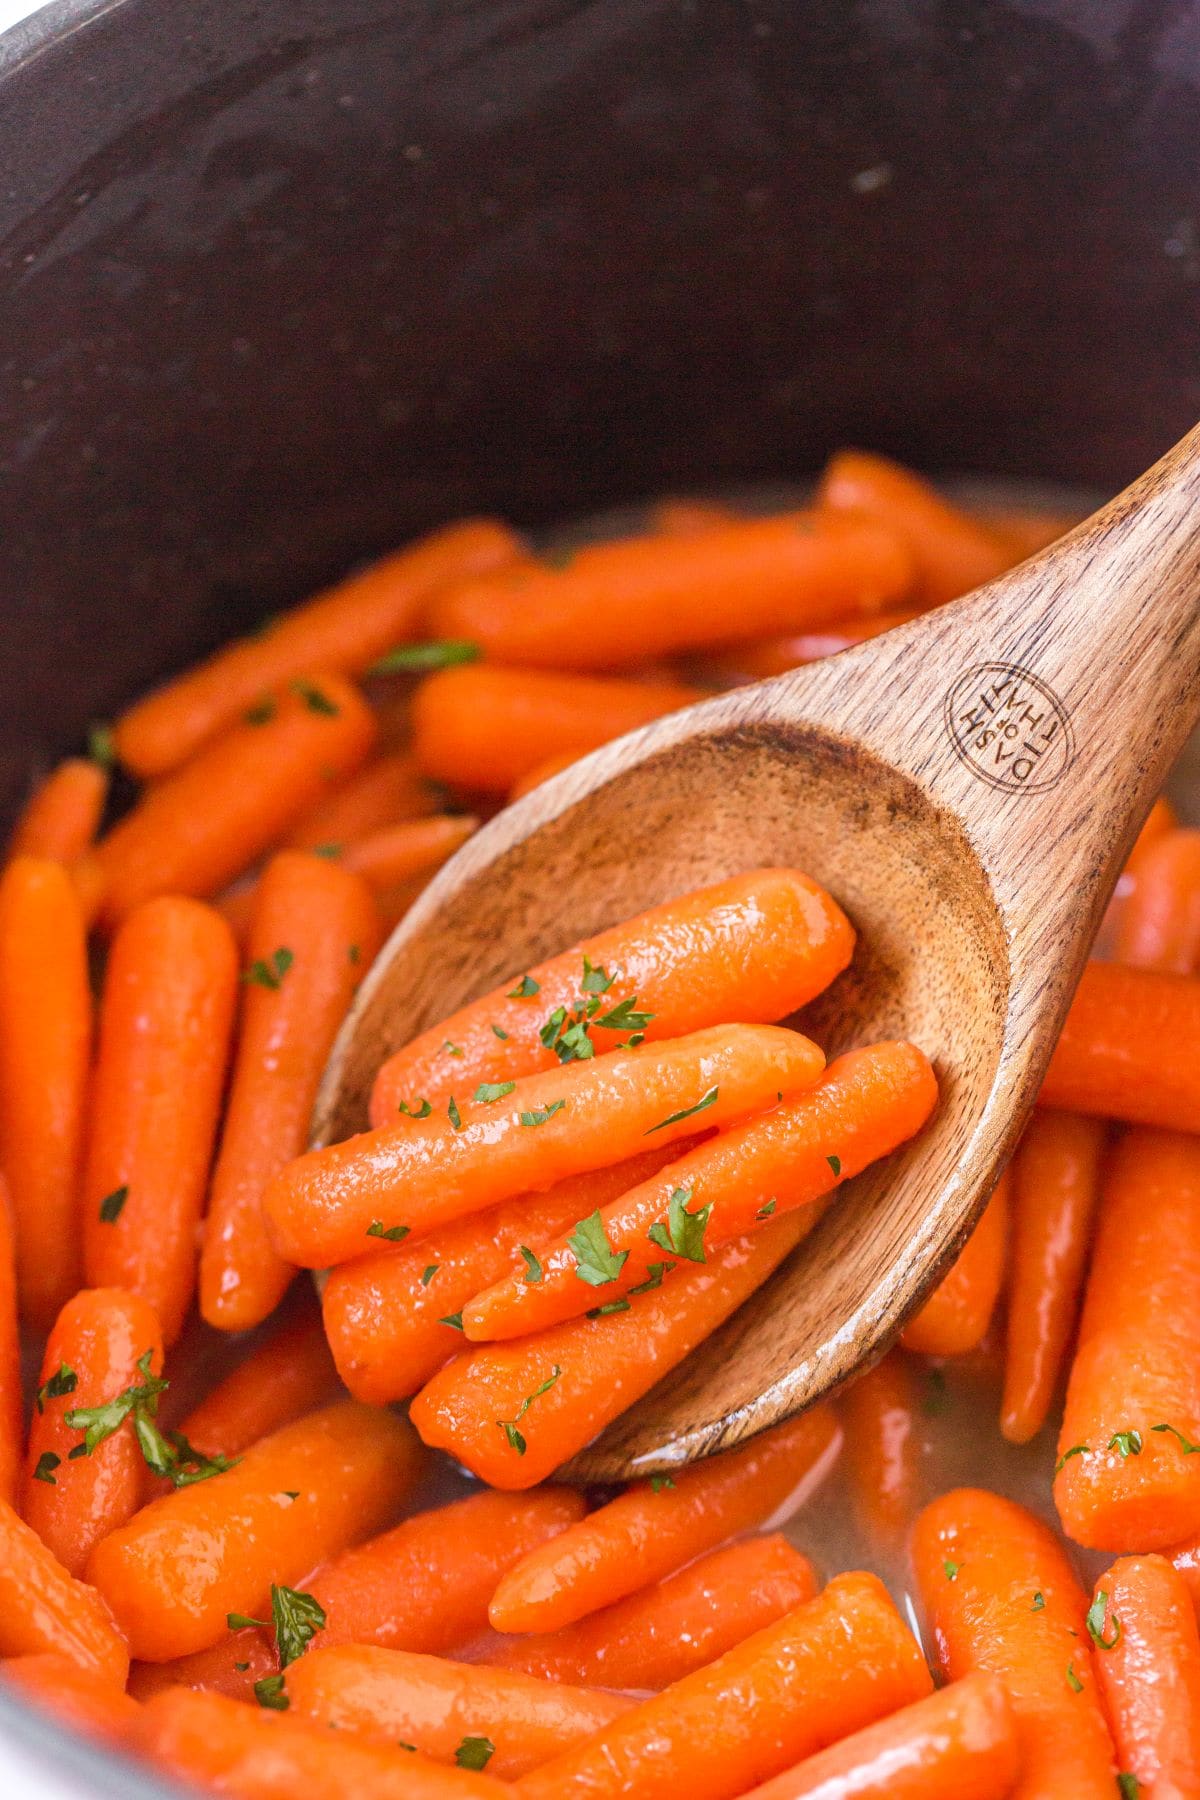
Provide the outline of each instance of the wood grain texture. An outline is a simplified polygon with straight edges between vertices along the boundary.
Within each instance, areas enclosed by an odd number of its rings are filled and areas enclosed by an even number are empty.
[[[828,660],[671,716],[598,751],[499,815],[442,870],[398,928],[369,976],[332,1056],[315,1117],[314,1142],[330,1142],[364,1127],[369,1086],[381,1059],[432,1022],[523,966],[667,897],[759,864],[794,864],[829,886],[857,925],[861,943],[853,967],[798,1020],[831,1053],[880,1036],[910,1036],[935,1060],[942,1092],[937,1117],[915,1145],[857,1179],[787,1265],[706,1345],[574,1461],[569,1477],[605,1481],[674,1465],[731,1445],[811,1403],[881,1353],[957,1253],[1018,1137],[1121,862],[1200,706],[1200,428],[1131,488],[1046,552],[965,600]]]

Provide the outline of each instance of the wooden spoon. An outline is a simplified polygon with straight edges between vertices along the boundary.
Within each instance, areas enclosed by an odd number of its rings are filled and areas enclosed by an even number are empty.
[[[440,872],[399,926],[369,975],[330,1060],[315,1119],[315,1142],[332,1142],[364,1127],[370,1082],[384,1057],[442,1016],[546,955],[666,898],[758,865],[795,865],[829,886],[858,926],[855,964],[798,1020],[831,1054],[878,1037],[911,1037],[936,1061],[943,1097],[934,1121],[909,1149],[850,1183],[811,1237],[730,1322],[569,1465],[568,1477],[605,1482],[675,1465],[735,1443],[813,1402],[881,1353],[957,1253],[1018,1140],[1108,896],[1136,832],[1200,709],[1200,427],[1132,487],[1049,549],[966,599],[832,658],[676,713],[592,754],[496,817]]]

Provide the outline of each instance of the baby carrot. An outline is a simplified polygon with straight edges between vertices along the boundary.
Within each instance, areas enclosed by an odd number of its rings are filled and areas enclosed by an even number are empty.
[[[413,752],[425,775],[456,787],[502,794],[549,758],[569,755],[572,760],[647,723],[704,698],[703,692],[679,683],[645,683],[629,679],[507,668],[479,663],[444,669],[420,685],[413,699]]]
[[[638,1297],[632,1308],[587,1319],[575,1319],[512,1344],[476,1346],[439,1371],[411,1402],[410,1418],[427,1444],[447,1450],[493,1487],[531,1487],[589,1442],[602,1428],[648,1390],[718,1326],[776,1269],[813,1220],[807,1211],[773,1221],[760,1233],[722,1245],[705,1264],[680,1266],[656,1290]]]
[[[935,606],[966,593],[999,575],[1014,562],[1014,551],[1001,534],[944,499],[927,481],[887,458],[848,448],[835,454],[826,466],[817,493],[818,506],[837,512],[848,511],[874,518],[894,532],[912,555],[916,571],[916,593],[925,606]]]
[[[1003,1683],[993,1676],[976,1672],[865,1728],[751,1791],[745,1800],[1007,1800],[1021,1768],[1012,1711]]]
[[[140,1505],[146,1470],[131,1407],[116,1429],[91,1446],[87,1420],[79,1421],[78,1412],[104,1407],[162,1372],[162,1340],[157,1318],[144,1300],[122,1289],[83,1290],[65,1305],[49,1336],[40,1371],[36,1403],[30,1432],[22,1506],[23,1515],[71,1575],[81,1576],[95,1542],[131,1517]]]
[[[88,1564],[89,1577],[109,1602],[137,1658],[158,1662],[203,1649],[223,1637],[229,1612],[261,1618],[271,1583],[292,1586],[323,1558],[373,1533],[394,1513],[415,1482],[422,1462],[416,1441],[402,1420],[347,1400],[310,1415],[255,1443],[228,1472],[157,1498],[95,1547]]]
[[[1111,958],[1114,938],[1118,929],[1126,901],[1132,892],[1137,870],[1145,854],[1165,834],[1178,828],[1179,822],[1171,802],[1161,794],[1153,803],[1118,879],[1098,933],[1092,955],[1106,959]]]
[[[361,570],[277,620],[260,633],[225,646],[211,658],[138,701],[117,722],[114,733],[117,752],[127,767],[141,777],[158,776],[174,769],[266,695],[318,670],[359,674],[386,651],[410,635],[429,596],[447,580],[484,574],[515,559],[521,553],[518,539],[501,523],[483,519],[455,523]]]
[[[650,511],[650,522],[653,529],[661,534],[671,536],[687,536],[729,523],[739,515],[734,510],[721,503],[696,497],[682,497],[668,496],[654,504]]]
[[[830,1466],[840,1435],[832,1409],[820,1405],[763,1433],[740,1448],[687,1467],[665,1482],[660,1478],[637,1483],[523,1559],[501,1579],[489,1608],[489,1623],[500,1632],[546,1632],[558,1630],[673,1573],[699,1555],[764,1522],[804,1485],[806,1494]]]
[[[180,1687],[212,1692],[256,1704],[255,1683],[279,1673],[279,1659],[272,1632],[259,1628],[243,1628],[227,1634],[210,1648],[164,1662],[136,1662],[131,1666],[128,1688],[133,1697],[142,1702],[169,1688]]]
[[[513,802],[563,771],[579,759],[578,754],[572,751],[548,757],[537,764],[512,784],[508,794],[509,803]]]
[[[350,1643],[439,1655],[460,1648],[486,1629],[488,1604],[502,1574],[522,1557],[582,1517],[585,1503],[576,1490],[547,1486],[518,1498],[483,1490],[439,1508],[414,1515],[385,1534],[333,1558],[312,1576],[307,1586],[326,1614],[326,1624],[315,1641],[320,1646]]]
[[[262,1194],[270,1177],[305,1148],[315,1094],[328,1054],[358,982],[378,948],[380,928],[371,894],[360,877],[308,853],[287,851],[272,860],[260,881],[249,936],[241,1017],[223,1133],[213,1175],[200,1260],[200,1309],[207,1322],[224,1330],[244,1330],[265,1318],[276,1307],[295,1271],[272,1250],[261,1215]]]
[[[379,829],[347,843],[337,859],[345,870],[356,872],[373,892],[385,892],[418,876],[427,877],[460,848],[478,827],[478,818],[460,814],[435,814],[425,818],[405,821]]]
[[[648,1136],[659,1144],[758,1110],[816,1081],[824,1062],[820,1050],[799,1033],[771,1026],[728,1025],[660,1043],[618,1050],[601,1059],[572,1062],[550,1071],[452,1096],[445,1114],[416,1115],[297,1158],[269,1182],[263,1201],[268,1228],[279,1253],[305,1267],[324,1268],[362,1255],[389,1231],[397,1241],[558,1181],[627,1159],[647,1147]]]
[[[1200,975],[1176,975],[1094,961],[1087,965],[1048,1068],[1041,1092],[1043,1104],[1089,1114],[1184,1131],[1194,1130],[1200,1115]]]
[[[72,1577],[38,1536],[6,1502],[0,1501],[0,1658],[50,1652],[66,1655],[72,1662],[95,1671],[118,1688],[124,1687],[129,1665],[128,1648],[103,1597],[94,1588]]]
[[[1200,1794],[1200,1632],[1185,1580],[1162,1556],[1148,1555],[1122,1558],[1097,1579],[1088,1624],[1096,1649],[1094,1659],[1100,1693],[1116,1744],[1119,1767],[1137,1781],[1140,1792],[1192,1798]]]
[[[1013,1502],[982,1490],[959,1489],[939,1497],[919,1515],[913,1535],[913,1565],[943,1674],[953,1681],[979,1669],[993,1672],[1006,1684],[1016,1717],[1023,1771],[1011,1800],[1112,1800],[1115,1788],[1113,1751],[1097,1694],[1085,1618],[1088,1603],[1063,1548],[1048,1527]]]
[[[181,1421],[180,1432],[202,1455],[235,1457],[257,1440],[332,1401],[340,1387],[320,1317],[311,1303],[270,1330],[229,1374]]]
[[[91,1101],[89,1143],[83,1187],[83,1236],[87,1279],[92,1285],[125,1287],[142,1296],[158,1316],[166,1345],[174,1342],[181,1329],[196,1282],[196,1241],[223,1092],[237,990],[237,954],[231,932],[216,912],[195,900],[165,896],[140,906],[116,935],[108,961],[100,1010],[98,1056]]]
[[[608,1168],[570,1177],[546,1191],[522,1196],[482,1213],[468,1215],[415,1240],[362,1257],[330,1270],[323,1292],[324,1327],[342,1379],[355,1398],[378,1405],[410,1396],[463,1345],[458,1328],[443,1321],[462,1315],[466,1303],[515,1265],[530,1275],[539,1256],[560,1232],[660,1169],[681,1147],[668,1144]]]
[[[436,789],[422,776],[411,753],[405,750],[377,756],[319,803],[297,823],[286,839],[286,848],[327,851],[331,846],[342,846],[373,831],[404,820],[422,818],[437,810]]]
[[[266,697],[185,766],[148,788],[136,806],[99,842],[94,855],[104,882],[98,920],[102,927],[115,928],[139,903],[164,892],[212,898],[267,850],[338,782],[359,767],[370,753],[376,732],[373,717],[358,691],[340,677],[321,674]]]
[[[12,1211],[6,1182],[0,1173],[0,1499],[15,1505],[22,1477],[25,1424]]]
[[[844,1453],[855,1513],[861,1530],[878,1546],[898,1543],[916,1509],[919,1488],[917,1406],[911,1366],[900,1351],[891,1351],[872,1368],[852,1381],[837,1397],[844,1430]]]
[[[905,1350],[935,1356],[958,1356],[976,1348],[985,1337],[1003,1282],[1007,1250],[1009,1207],[1009,1179],[1006,1171],[953,1265],[901,1333],[901,1342]]]
[[[1007,507],[999,508],[975,506],[967,509],[968,513],[1006,544],[1014,562],[1022,561],[1056,541],[1081,522],[1087,513],[1077,510],[1069,512]]]
[[[1200,1531],[1200,1461],[1189,1454],[1200,1441],[1200,1371],[1194,1350],[1200,1335],[1200,1136],[1140,1129],[1129,1132],[1114,1148],[1103,1185],[1097,1232],[1060,1436],[1054,1496],[1065,1531],[1081,1545],[1119,1551],[1160,1549]]]
[[[674,1254],[700,1261],[711,1247],[758,1228],[769,1218],[810,1204],[913,1135],[928,1118],[937,1098],[936,1078],[924,1054],[908,1043],[886,1043],[852,1051],[835,1061],[811,1090],[713,1136],[600,1210],[599,1222],[578,1216],[574,1235],[564,1234],[545,1248],[537,1281],[526,1280],[530,1271],[513,1271],[472,1300],[463,1312],[464,1333],[474,1341],[508,1339],[540,1330],[662,1279]]]
[[[771,677],[838,653],[852,646],[873,639],[918,616],[919,609],[900,607],[868,618],[848,618],[811,631],[779,636],[757,638],[734,644],[722,651],[720,659],[722,667],[743,677],[757,680]]]
[[[494,1746],[486,1761],[490,1775],[511,1780],[570,1750],[632,1709],[632,1699],[502,1670],[459,1663],[432,1656],[371,1646],[345,1646],[313,1650],[287,1669],[286,1688],[292,1715],[380,1744],[410,1743],[418,1753],[451,1765],[465,1740],[480,1739]]]
[[[636,1030],[652,1042],[728,1022],[763,1023],[783,1019],[822,991],[851,961],[855,933],[838,905],[814,882],[794,869],[759,869],[669,900],[521,973],[411,1041],[382,1064],[371,1098],[372,1125],[394,1122],[400,1103],[414,1104],[420,1096],[439,1108],[470,1083],[503,1081],[554,1068],[571,1054],[603,1056],[624,1042],[630,1027],[623,1022],[631,1012],[640,1020]]]
[[[612,1689],[660,1690],[705,1665],[814,1596],[818,1584],[811,1564],[778,1533],[739,1541],[700,1557],[666,1579],[558,1631],[519,1637],[498,1637],[487,1645],[480,1658],[493,1666],[522,1670],[549,1680],[597,1685]]]
[[[653,534],[582,547],[562,566],[534,563],[446,586],[430,607],[434,635],[476,641],[491,661],[562,669],[597,670],[742,637],[795,631],[855,612],[874,613],[907,596],[913,578],[912,556],[895,532],[866,517],[842,518],[831,513],[793,511],[766,518],[736,520],[690,536]]]
[[[51,1651],[14,1657],[0,1663],[0,1676],[34,1705],[49,1712],[58,1723],[116,1745],[123,1743],[137,1721],[138,1704],[111,1680],[88,1668],[82,1667],[67,1657]]]
[[[1076,1321],[1099,1192],[1100,1162],[1107,1130],[1101,1121],[1046,1108],[1037,1110],[1027,1126],[1011,1168],[1013,1207],[1012,1249],[1007,1318],[1007,1346],[1001,1419],[1001,1431],[1011,1442],[1027,1443],[1044,1424]]]
[[[1127,965],[1186,975],[1200,972],[1200,830],[1177,829],[1158,838],[1138,857],[1136,868],[1130,871],[1129,890],[1124,898],[1113,937],[1111,953],[1115,960]]]
[[[558,1800],[563,1794],[587,1795],[591,1800],[630,1795],[646,1800],[686,1793],[693,1800],[727,1800],[814,1752],[931,1691],[930,1678],[918,1646],[876,1577],[863,1573],[837,1576],[817,1597],[616,1721],[587,1743],[556,1758],[516,1783],[521,1800]]]
[[[68,874],[56,863],[21,856],[8,865],[0,882],[0,1160],[12,1205],[20,1308],[28,1323],[44,1331],[79,1284],[81,1257],[78,1215],[80,1171],[92,1020],[84,920]]]
[[[327,1800],[391,1800],[503,1800],[509,1787],[484,1773],[442,1766],[408,1749],[367,1744],[294,1718],[288,1713],[248,1706],[214,1693],[174,1689],[153,1696],[142,1708],[131,1741],[157,1768],[207,1792],[242,1800]]]
[[[71,866],[92,846],[107,799],[108,773],[98,762],[85,758],[73,758],[63,761],[38,785],[20,816],[9,844],[9,856],[32,856]]]

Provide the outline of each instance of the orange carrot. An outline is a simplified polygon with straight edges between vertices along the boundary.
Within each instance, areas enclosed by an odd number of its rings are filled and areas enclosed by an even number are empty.
[[[442,670],[421,685],[413,700],[413,751],[426,776],[463,788],[503,794],[548,758],[568,755],[574,759],[657,718],[703,699],[701,691],[676,682],[648,684],[632,680],[505,668],[479,663]]]
[[[34,1705],[49,1712],[59,1724],[118,1746],[123,1743],[137,1722],[139,1706],[111,1680],[90,1669],[80,1666],[67,1657],[51,1651],[9,1658],[0,1665],[0,1676]]]
[[[85,1266],[91,1285],[125,1287],[142,1296],[156,1312],[167,1345],[178,1337],[196,1284],[197,1235],[222,1097],[237,990],[237,951],[227,925],[211,908],[190,899],[163,896],[133,913],[114,940],[105,976],[83,1195]]]
[[[25,1419],[18,1312],[13,1218],[6,1181],[0,1173],[0,1500],[15,1505],[22,1477],[25,1429]]]
[[[874,518],[893,532],[908,548],[916,565],[916,593],[925,606],[935,606],[969,592],[1003,572],[1014,560],[1013,550],[1002,534],[950,503],[919,476],[889,459],[849,448],[834,455],[826,466],[817,493],[818,506],[838,512],[849,511]]]
[[[1022,561],[1056,541],[1082,521],[1088,514],[1078,509],[1069,512],[1027,508],[971,506],[967,512],[1007,545],[1014,562]]]
[[[331,1401],[339,1391],[339,1383],[318,1313],[310,1305],[271,1330],[181,1423],[180,1432],[202,1455],[234,1457],[258,1440]]]
[[[1006,1171],[953,1265],[901,1333],[901,1342],[906,1350],[936,1356],[958,1356],[976,1348],[985,1337],[1003,1282],[1007,1250],[1009,1207],[1009,1179]]]
[[[1029,1442],[1045,1421],[1075,1325],[1099,1193],[1100,1163],[1106,1132],[1102,1122],[1071,1113],[1039,1109],[1028,1124],[1012,1166],[1013,1224],[1007,1327],[1007,1349],[1001,1419],[1002,1434],[1014,1443]]]
[[[363,1254],[384,1236],[420,1235],[463,1215],[636,1155],[650,1136],[659,1144],[755,1111],[816,1081],[824,1061],[818,1048],[800,1034],[776,1027],[735,1025],[612,1053],[488,1088],[464,1088],[461,1102],[452,1098],[445,1114],[417,1115],[299,1157],[272,1179],[263,1198],[268,1227],[279,1254],[306,1267],[325,1268]]]
[[[831,1465],[840,1435],[832,1409],[820,1405],[769,1430],[739,1449],[680,1470],[676,1476],[639,1482],[519,1562],[501,1579],[489,1608],[490,1624],[500,1632],[548,1632],[558,1630],[673,1573],[695,1557],[764,1522],[803,1486],[807,1494]]]
[[[556,1632],[519,1637],[496,1637],[479,1655],[489,1665],[520,1670],[547,1679],[623,1689],[660,1690],[705,1665],[814,1596],[818,1584],[810,1562],[777,1533],[741,1541],[704,1555],[666,1579]]]
[[[358,982],[377,950],[381,928],[370,893],[361,877],[306,853],[288,851],[272,859],[259,885],[248,943],[248,964],[235,1061],[220,1148],[213,1175],[200,1262],[200,1309],[207,1322],[226,1330],[243,1330],[261,1321],[277,1306],[295,1271],[270,1246],[261,1214],[262,1195],[269,1178],[305,1148],[316,1090],[330,1049]]]
[[[1194,1130],[1200,1115],[1200,975],[1182,976],[1094,961],[1087,966],[1051,1060],[1040,1095],[1044,1104],[1079,1112],[1179,1130]]]
[[[387,650],[411,635],[427,598],[446,581],[486,573],[515,559],[522,549],[514,534],[498,522],[482,519],[455,523],[361,570],[269,625],[265,631],[225,646],[208,660],[135,703],[116,724],[114,736],[119,757],[135,774],[145,777],[172,771],[267,694],[318,671],[361,673]]]
[[[162,1340],[157,1318],[146,1302],[133,1293],[114,1288],[83,1290],[66,1304],[51,1332],[42,1361],[36,1405],[30,1433],[22,1507],[23,1515],[71,1575],[80,1576],[98,1539],[130,1518],[140,1505],[146,1466],[135,1430],[132,1407],[114,1431],[100,1439],[80,1458],[79,1447],[91,1445],[90,1421],[79,1417],[80,1410],[101,1408],[162,1374]]]
[[[1114,1754],[1099,1702],[1085,1623],[1087,1601],[1064,1551],[1049,1528],[1013,1502],[977,1489],[958,1489],[935,1500],[918,1516],[913,1537],[913,1566],[943,1674],[954,1681],[975,1670],[992,1671],[1006,1684],[1016,1717],[1023,1771],[1011,1800],[1113,1800]]]
[[[1200,1441],[1200,1372],[1194,1351],[1200,1334],[1200,1136],[1137,1129],[1117,1144],[1104,1179],[1096,1238],[1060,1436],[1055,1498],[1065,1531],[1078,1542],[1096,1548],[1139,1551],[1167,1547],[1200,1531],[1200,1456],[1193,1463],[1190,1453]]]
[[[377,1405],[408,1397],[463,1346],[460,1332],[443,1320],[461,1315],[467,1302],[516,1264],[528,1273],[532,1266],[523,1250],[536,1258],[568,1225],[600,1208],[674,1158],[678,1145],[646,1151],[626,1163],[569,1178],[546,1191],[522,1196],[480,1214],[469,1215],[419,1239],[360,1258],[330,1271],[323,1292],[324,1327],[342,1379],[355,1398]]]
[[[98,923],[114,928],[139,904],[164,892],[207,898],[215,895],[277,841],[337,783],[355,771],[368,757],[376,734],[373,717],[358,691],[339,677],[320,674],[267,697],[182,768],[148,788],[137,805],[99,842],[95,854],[104,882]]]
[[[36,788],[18,820],[9,845],[9,856],[31,856],[71,866],[88,851],[95,837],[108,795],[108,773],[98,762],[84,758],[70,758],[59,764]]]
[[[1096,939],[1093,955],[1107,959],[1112,956],[1113,944],[1126,901],[1131,894],[1141,860],[1161,836],[1178,828],[1179,821],[1169,800],[1161,794],[1154,802],[1118,879]]]
[[[580,1494],[565,1488],[543,1487],[518,1499],[484,1490],[445,1506],[409,1518],[386,1534],[334,1558],[313,1575],[307,1586],[326,1614],[326,1625],[315,1641],[322,1646],[351,1642],[436,1655],[459,1648],[486,1628],[488,1604],[500,1577],[519,1559],[581,1518],[585,1508]]]
[[[1111,1726],[1120,1768],[1132,1776],[1145,1795],[1200,1796],[1200,1633],[1186,1583],[1168,1561],[1154,1554],[1121,1559],[1097,1579],[1089,1626],[1096,1647],[1095,1665],[1100,1693]]]
[[[460,848],[478,827],[479,819],[468,815],[435,814],[423,819],[406,821],[380,829],[347,843],[338,859],[344,869],[357,873],[373,891],[383,893],[418,876],[427,877]]]
[[[331,846],[342,846],[369,833],[404,820],[422,818],[437,810],[436,788],[422,776],[410,751],[398,751],[378,756],[321,801],[293,828],[286,840],[286,848],[327,851]]]
[[[514,802],[574,764],[579,758],[576,752],[571,751],[548,757],[536,765],[512,784],[508,794],[509,803]]]
[[[371,1123],[377,1126],[394,1122],[400,1103],[426,1098],[437,1108],[472,1083],[503,1081],[554,1068],[572,1046],[565,1033],[585,1034],[595,1056],[604,1056],[629,1036],[617,1008],[650,1018],[636,1029],[652,1042],[728,1022],[755,1023],[781,1020],[816,996],[850,963],[854,933],[840,908],[814,881],[794,870],[763,868],[665,902],[511,978],[412,1041],[382,1065],[372,1094]],[[559,1050],[543,1042],[543,1031],[552,1038],[560,1007]]]
[[[971,1674],[867,1727],[755,1789],[745,1800],[1006,1800],[1021,1770],[1012,1709],[1003,1683],[989,1674]]]
[[[106,878],[97,856],[90,850],[69,867],[68,871],[86,927],[90,930],[98,915],[103,899],[106,886]]]
[[[669,496],[655,503],[650,510],[650,523],[656,532],[669,536],[688,536],[727,524],[738,517],[735,510],[722,503],[697,497],[675,497]]]
[[[465,1740],[475,1739],[493,1746],[486,1763],[489,1773],[508,1781],[571,1749],[631,1710],[633,1700],[521,1674],[448,1661],[438,1657],[371,1646],[348,1645],[312,1651],[287,1669],[286,1688],[292,1714],[378,1744],[410,1743],[418,1753],[452,1765]]]
[[[863,1533],[876,1544],[885,1547],[899,1541],[918,1505],[920,1446],[917,1433],[916,1406],[911,1367],[900,1351],[894,1351],[848,1385],[837,1398],[843,1423],[846,1462],[856,1518]]]
[[[476,1346],[438,1372],[411,1403],[410,1418],[427,1444],[450,1452],[494,1487],[523,1488],[534,1485],[586,1444],[710,1334],[772,1273],[813,1221],[807,1211],[775,1220],[760,1233],[722,1245],[705,1264],[679,1267],[654,1291],[639,1297],[634,1308],[589,1319],[575,1319],[512,1344]]]
[[[80,1171],[92,1016],[84,922],[70,878],[57,863],[22,857],[11,862],[0,881],[0,1159],[13,1209],[18,1293],[22,1312],[32,1326],[45,1330],[79,1283],[81,1256],[78,1217]]]
[[[757,1229],[771,1217],[811,1204],[913,1135],[927,1119],[937,1098],[936,1080],[924,1054],[907,1043],[886,1043],[852,1051],[834,1062],[814,1088],[707,1140],[601,1209],[598,1221],[578,1216],[574,1235],[563,1234],[547,1247],[538,1271],[514,1271],[473,1299],[463,1311],[464,1332],[473,1341],[508,1339],[542,1329],[660,1281],[679,1256],[702,1262],[708,1248]]]
[[[586,546],[561,565],[527,564],[494,575],[446,585],[430,609],[434,636],[477,641],[490,661],[589,671],[742,637],[796,631],[856,612],[874,613],[907,596],[913,575],[911,554],[893,531],[868,518],[795,511],[768,518],[737,520],[691,536],[653,534]]]
[[[132,1741],[162,1771],[232,1800],[308,1800],[370,1800],[502,1800],[509,1788],[484,1773],[445,1767],[404,1748],[373,1745],[292,1718],[289,1714],[245,1705],[220,1695],[176,1689],[157,1694],[143,1706]]]
[[[558,1800],[563,1794],[585,1794],[592,1800],[628,1795],[649,1800],[686,1793],[694,1800],[727,1800],[797,1761],[927,1693],[932,1685],[920,1650],[878,1580],[871,1574],[844,1574],[831,1581],[821,1595],[617,1720],[586,1744],[557,1757],[516,1784],[521,1800]]]
[[[1159,837],[1138,857],[1136,867],[1130,871],[1130,886],[1122,904],[1113,939],[1112,954],[1119,963],[1178,974],[1194,974],[1200,970],[1200,830],[1178,829]]]
[[[95,1588],[71,1577],[36,1533],[6,1502],[0,1501],[0,1657],[6,1658],[51,1652],[67,1656],[73,1662],[95,1671],[118,1688],[124,1686],[129,1664],[128,1648],[105,1601]]]
[[[415,1482],[423,1461],[411,1432],[399,1418],[346,1401],[314,1413],[254,1444],[228,1472],[156,1499],[95,1547],[89,1560],[88,1575],[108,1601],[137,1658],[159,1662],[205,1648],[221,1640],[230,1611],[261,1618],[271,1582],[292,1586],[320,1560],[374,1532],[394,1513]]]
[[[752,639],[729,646],[721,655],[721,667],[744,678],[765,679],[839,653],[846,649],[884,634],[918,616],[919,612],[911,607],[900,607],[868,618],[848,618],[808,632]]]
[[[161,1663],[134,1662],[130,1670],[129,1691],[136,1700],[144,1701],[169,1688],[180,1687],[212,1692],[249,1703],[256,1703],[255,1684],[279,1673],[279,1660],[272,1633],[261,1628],[245,1628],[227,1634],[216,1644],[207,1649]]]

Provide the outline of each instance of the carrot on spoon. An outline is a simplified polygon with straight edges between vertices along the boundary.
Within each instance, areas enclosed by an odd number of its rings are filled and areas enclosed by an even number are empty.
[[[1007,1253],[1009,1210],[1009,1178],[1006,1170],[953,1265],[902,1331],[900,1342],[907,1351],[936,1356],[960,1356],[976,1348],[985,1337],[1003,1283]]]
[[[1170,1562],[1155,1554],[1120,1559],[1097,1579],[1088,1619],[1099,1689],[1116,1745],[1119,1766],[1149,1798],[1159,1794],[1183,1797],[1200,1795],[1200,1633],[1187,1584]]]
[[[108,796],[109,772],[98,762],[89,758],[69,758],[61,763],[39,783],[19,817],[8,847],[9,858],[22,855],[54,861],[69,867],[74,864],[92,847]]]

